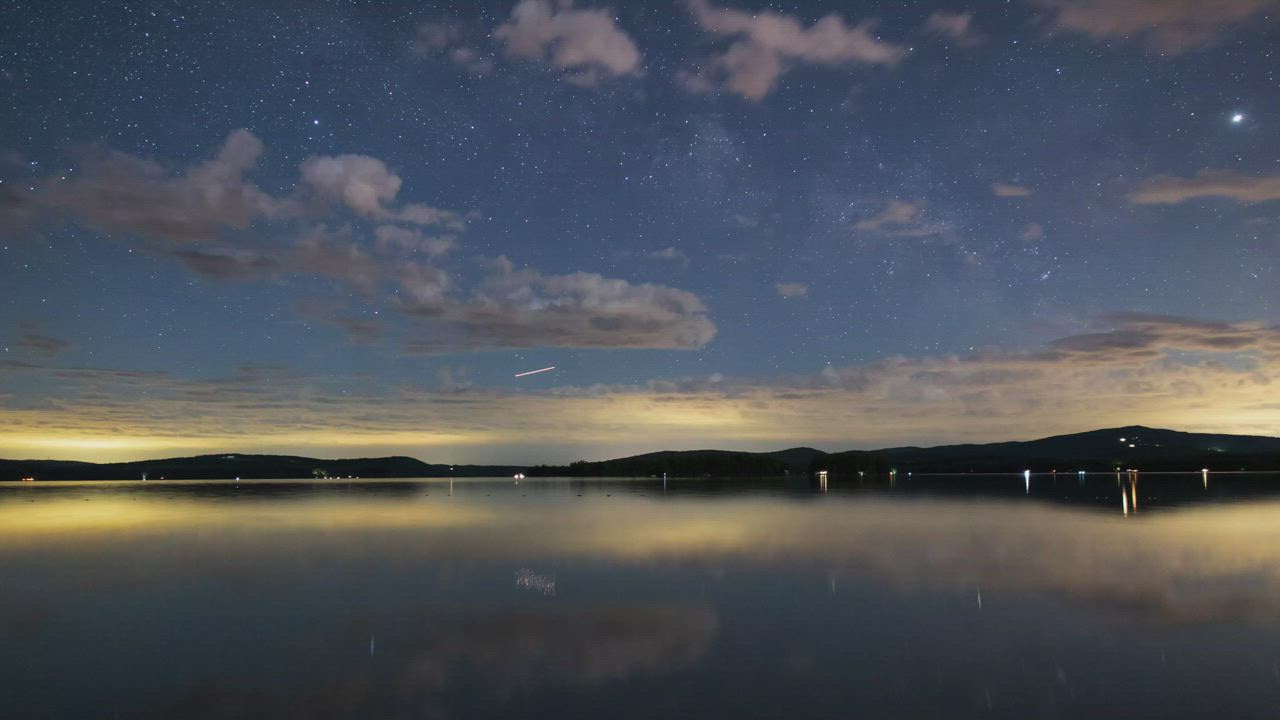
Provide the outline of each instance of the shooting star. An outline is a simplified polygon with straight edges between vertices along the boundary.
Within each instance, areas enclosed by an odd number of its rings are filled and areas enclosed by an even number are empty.
[[[518,373],[514,374],[516,378],[537,374],[550,371],[556,369],[555,365],[540,369]]]

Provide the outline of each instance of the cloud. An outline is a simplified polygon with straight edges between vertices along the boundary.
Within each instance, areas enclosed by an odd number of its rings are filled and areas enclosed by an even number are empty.
[[[1232,171],[1204,169],[1200,171],[1192,178],[1182,178],[1164,175],[1152,178],[1142,183],[1128,195],[1129,201],[1136,204],[1176,204],[1189,200],[1201,198],[1223,198],[1242,203],[1256,203],[1280,200],[1280,175],[1248,175]]]
[[[797,17],[769,11],[753,12],[715,7],[707,0],[689,0],[688,4],[698,25],[706,32],[735,39],[728,49],[711,59],[708,72],[685,75],[685,86],[694,91],[705,91],[721,86],[750,100],[761,100],[776,88],[779,78],[796,65],[807,64],[841,68],[852,64],[895,65],[907,55],[907,48],[880,40],[874,33],[875,23],[870,21],[850,26],[837,14],[828,15],[806,28]]]
[[[972,28],[973,12],[953,13],[942,11],[935,11],[925,20],[924,31],[928,34],[953,40],[957,45],[970,46],[978,44],[981,39]]]
[[[669,247],[650,252],[647,256],[652,259],[676,262],[687,265],[691,259],[682,251],[670,245]]]
[[[1044,229],[1042,225],[1038,223],[1028,223],[1023,229],[1019,236],[1021,240],[1030,242],[1042,239],[1044,236]]]
[[[1139,37],[1150,49],[1172,55],[1215,44],[1229,31],[1269,11],[1280,10],[1280,0],[1215,0],[1209,3],[1198,0],[1029,0],[1034,4],[1048,9],[1053,13],[1052,24],[1056,29],[1084,33],[1097,40],[1126,40]]]
[[[419,315],[442,315],[448,306],[448,295],[451,285],[450,277],[438,268],[419,263],[403,263],[397,271],[397,278],[400,288],[404,291],[401,307],[411,313]]]
[[[854,230],[880,234],[892,237],[927,237],[941,234],[947,231],[947,227],[941,224],[924,222],[925,208],[924,203],[892,199],[887,202],[879,213],[855,223]]]
[[[300,163],[301,191],[286,199],[276,199],[248,184],[243,176],[263,150],[260,142],[246,131],[236,131],[215,158],[176,177],[165,175],[153,162],[112,154],[111,171],[88,172],[57,188],[59,194],[45,208],[65,209],[92,224],[138,232],[155,232],[169,243],[150,248],[204,277],[220,280],[246,280],[293,274],[332,279],[347,284],[384,308],[399,311],[414,321],[415,333],[408,345],[417,352],[445,352],[507,347],[698,348],[710,341],[716,332],[700,299],[692,293],[660,285],[632,283],[588,273],[553,275],[530,269],[516,271],[505,259],[493,263],[488,277],[467,287],[455,287],[454,274],[435,265],[446,262],[457,241],[453,234],[436,236],[400,223],[464,229],[464,218],[457,213],[418,203],[395,207],[403,181],[379,159],[363,155],[313,156]],[[337,206],[376,223],[371,237],[350,224],[333,231],[323,224],[295,229],[302,217]],[[245,227],[252,219],[290,220],[294,226],[267,239],[223,237],[222,229]],[[362,342],[384,331],[333,313],[331,322]],[[653,254],[658,259],[688,262],[674,246]],[[291,245],[276,238],[297,237]]]
[[[15,345],[19,348],[47,356],[54,356],[66,350],[72,346],[71,342],[48,334],[41,329],[38,324],[27,321],[20,323],[21,334]]]
[[[329,201],[344,205],[357,214],[365,217],[384,219],[393,215],[383,204],[393,202],[402,184],[401,178],[390,171],[383,161],[368,156],[348,154],[346,155],[312,157],[303,161],[300,168],[302,181],[320,196]]]
[[[211,277],[242,278],[270,270],[269,250],[226,247],[228,238],[258,222],[294,220],[305,215],[307,200],[340,205],[365,218],[422,225],[439,225],[461,231],[466,223],[458,213],[415,202],[398,209],[388,206],[398,195],[402,182],[381,160],[363,155],[318,156],[306,159],[299,167],[305,194],[275,197],[245,179],[263,153],[263,143],[248,130],[235,130],[212,159],[171,174],[157,162],[120,152],[99,152],[89,157],[79,171],[66,180],[42,179],[32,193],[9,193],[0,200],[10,206],[4,213],[28,222],[37,214],[53,219],[69,216],[99,231],[147,239],[152,250],[173,255],[193,270]],[[209,247],[191,248],[199,243],[215,243]]]
[[[1032,190],[1023,186],[1005,183],[995,183],[991,185],[993,193],[998,197],[1009,198],[1014,198],[1027,197],[1033,194]]]
[[[775,291],[783,298],[788,298],[803,297],[807,295],[809,290],[809,285],[805,283],[795,283],[775,283]]]
[[[473,373],[470,367],[463,366],[443,365],[437,369],[437,378],[440,389],[451,391],[463,391],[471,388],[474,384],[472,377]]]
[[[1269,355],[1280,353],[1280,329],[1256,323],[1222,323],[1201,321],[1177,316],[1128,312],[1105,315],[1100,318],[1101,322],[1115,327],[1105,332],[1072,336],[1051,342],[1048,347],[1054,350],[1066,350],[1072,352],[1098,352],[1107,354],[1112,360],[1116,351],[1143,354],[1175,350],[1217,352],[1259,351]]]
[[[343,331],[351,342],[357,345],[372,345],[386,334],[387,329],[384,321],[376,312],[372,315],[352,312],[343,301],[331,295],[313,297],[298,304],[296,311],[307,321],[323,323],[335,326]]]
[[[392,225],[382,225],[375,228],[376,246],[380,252],[389,254],[424,255],[433,258],[444,256],[457,246],[456,238],[452,235],[428,236],[418,229],[408,229]]]
[[[409,204],[400,209],[390,208],[389,204],[394,202],[402,185],[402,179],[388,168],[382,160],[365,155],[345,154],[336,156],[315,156],[305,159],[300,166],[301,181],[317,198],[345,207],[359,216],[380,221],[395,221],[423,225],[441,224],[454,229],[460,229],[465,225],[457,213],[418,203]]]
[[[185,247],[173,251],[171,255],[191,271],[203,276],[220,280],[242,280],[262,277],[277,273],[281,268],[279,261],[273,257],[260,252],[239,248],[216,246],[205,246],[200,248]]]
[[[695,294],[669,287],[650,284],[637,285],[591,273],[547,275],[531,269],[516,270],[504,256],[493,263],[494,273],[480,283],[466,302],[437,302],[437,295],[428,292],[425,303],[414,307],[414,312],[437,317],[445,326],[436,337],[429,331],[409,344],[414,352],[438,352],[448,349],[518,347],[638,348],[695,349],[709,343],[717,331],[706,315],[706,308]]]
[[[131,234],[180,243],[216,239],[225,229],[242,230],[258,219],[285,217],[297,211],[290,201],[273,198],[243,178],[255,167],[263,149],[262,141],[246,130],[236,130],[230,134],[215,157],[173,176],[157,163],[120,152],[100,153],[90,158],[79,173],[36,194],[33,200],[45,210],[55,214],[70,213],[102,232]]]
[[[507,54],[513,57],[544,63],[561,69],[578,71],[577,79],[590,85],[603,76],[637,75],[641,56],[634,42],[618,25],[607,9],[575,9],[570,1],[554,5],[548,0],[522,0],[513,8],[510,18],[493,32],[493,37],[506,45]]]
[[[352,231],[349,226],[336,231],[329,231],[324,228],[316,228],[298,240],[288,260],[288,271],[328,277],[342,281],[367,294],[371,294],[377,289],[382,273],[381,265],[360,246],[351,241]]]
[[[453,230],[463,230],[466,224],[461,215],[456,212],[437,208],[419,203],[413,203],[403,207],[394,217],[395,220],[420,225],[442,225]]]
[[[440,21],[419,23],[412,46],[414,53],[420,56],[436,55],[445,57],[455,65],[472,74],[479,75],[486,75],[494,71],[495,65],[493,58],[467,42],[462,24],[450,19]]]
[[[257,371],[216,380],[186,380],[162,374],[79,368],[45,369],[10,365],[0,376],[0,419],[7,431],[0,439],[0,456],[42,454],[80,459],[237,450],[294,454],[449,454],[448,462],[493,462],[497,456],[516,462],[564,461],[581,456],[581,448],[609,446],[618,455],[664,448],[693,449],[710,445],[762,450],[804,443],[839,448],[1001,440],[1137,424],[1194,431],[1275,434],[1280,422],[1274,389],[1280,386],[1280,328],[1257,322],[1216,322],[1151,314],[1123,313],[1100,317],[1087,329],[1029,349],[995,348],[960,356],[888,357],[866,363],[827,366],[813,373],[759,378],[667,378],[629,386],[558,386],[542,391],[471,387],[465,395],[397,386],[378,388],[343,377]],[[489,293],[498,322],[478,313],[469,344],[479,347],[519,346],[587,340],[618,344],[631,338],[621,328],[611,335],[578,320],[606,301],[577,301],[567,321],[551,313],[525,323],[519,316],[533,302],[566,294],[538,288],[522,300],[500,300],[497,289]],[[426,317],[421,339],[426,347],[453,339],[427,333],[441,317]],[[636,285],[613,293],[637,316]],[[513,291],[536,282],[527,277],[508,279]],[[495,339],[505,328],[515,314],[518,330]],[[545,327],[550,341],[535,337]]]

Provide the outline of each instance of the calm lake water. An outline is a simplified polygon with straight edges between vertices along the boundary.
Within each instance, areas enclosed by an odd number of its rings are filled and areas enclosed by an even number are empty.
[[[0,718],[449,718],[453,717],[610,718],[1275,718],[1280,710],[1280,493],[1280,475],[1089,476],[1023,477],[899,478],[895,486],[850,478],[817,483],[539,480],[95,483],[0,484]]]

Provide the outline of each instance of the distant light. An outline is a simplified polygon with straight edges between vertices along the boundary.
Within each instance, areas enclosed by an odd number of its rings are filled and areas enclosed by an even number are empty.
[[[1231,118],[1231,124],[1241,124],[1245,119],[1245,115],[1242,113],[1234,113]]]
[[[1125,437],[1122,437],[1118,440],[1122,443],[1124,443],[1127,441]]]
[[[1131,443],[1131,444],[1128,445],[1129,448],[1135,448],[1136,446],[1136,445]]]

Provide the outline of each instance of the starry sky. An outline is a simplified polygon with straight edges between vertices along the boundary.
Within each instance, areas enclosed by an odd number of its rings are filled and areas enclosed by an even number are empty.
[[[0,456],[111,460],[225,451],[343,456],[405,454],[437,462],[564,462],[669,448],[775,449],[804,443],[828,450],[1012,439],[1135,423],[1191,430],[1280,434],[1280,282],[1280,0],[1042,0],[903,2],[684,0],[605,4],[563,0],[471,3],[318,1],[18,2],[0,30],[0,423]]]

